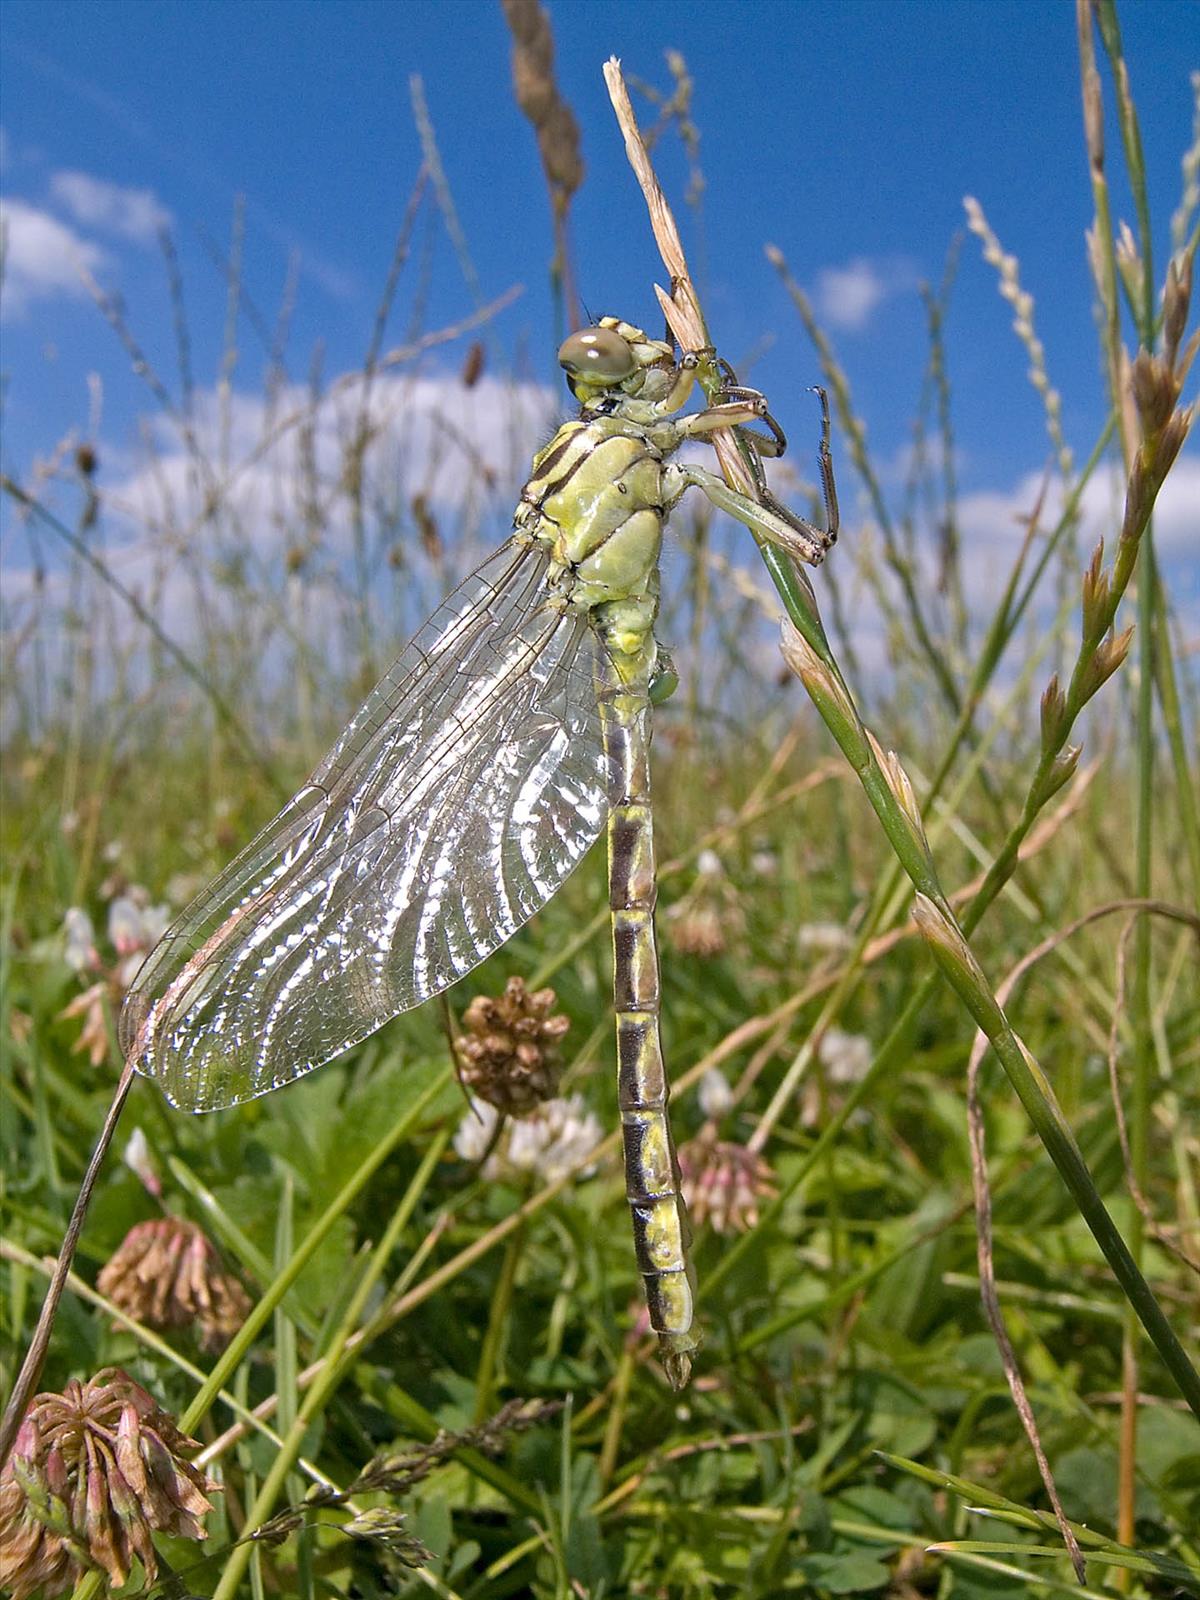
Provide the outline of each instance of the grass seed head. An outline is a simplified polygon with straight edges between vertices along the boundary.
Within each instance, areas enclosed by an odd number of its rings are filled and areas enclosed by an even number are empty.
[[[923,822],[920,806],[909,778],[895,752],[890,750],[885,751],[870,731],[865,732],[880,771],[908,824],[915,842],[927,861],[931,863],[932,858]]]
[[[1064,716],[1066,712],[1066,697],[1060,685],[1056,672],[1049,681],[1040,701],[1041,742],[1044,753],[1057,749],[1061,740]]]
[[[1005,1027],[1004,1016],[977,961],[956,921],[930,898],[919,892],[914,897],[913,919],[940,967],[983,1031],[992,1039]]]
[[[788,666],[801,680],[812,699],[828,722],[839,744],[856,771],[861,771],[871,757],[868,736],[844,683],[817,654],[792,622],[785,618],[781,630],[781,651]]]

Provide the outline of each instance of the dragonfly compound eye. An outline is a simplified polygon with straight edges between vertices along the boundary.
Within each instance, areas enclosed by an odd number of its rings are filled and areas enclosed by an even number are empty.
[[[617,385],[638,371],[638,364],[628,343],[620,334],[611,329],[593,326],[570,335],[559,348],[558,361],[572,378],[581,378],[587,383],[601,385]]]

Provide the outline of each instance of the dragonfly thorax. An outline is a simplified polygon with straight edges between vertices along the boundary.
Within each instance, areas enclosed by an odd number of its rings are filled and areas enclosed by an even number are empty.
[[[649,638],[657,609],[659,561],[663,527],[663,456],[648,429],[616,413],[567,422],[535,459],[533,474],[524,488],[515,518],[518,533],[549,548],[560,591],[570,606],[590,613],[623,601],[617,648],[623,652],[640,651]],[[603,632],[608,613],[593,618]]]

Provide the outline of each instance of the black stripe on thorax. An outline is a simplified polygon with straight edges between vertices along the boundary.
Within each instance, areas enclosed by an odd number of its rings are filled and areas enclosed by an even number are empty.
[[[579,437],[580,433],[587,431],[586,425],[577,422],[565,424],[559,432],[566,435],[536,467],[536,481],[544,480],[552,469],[559,461],[573,442]]]

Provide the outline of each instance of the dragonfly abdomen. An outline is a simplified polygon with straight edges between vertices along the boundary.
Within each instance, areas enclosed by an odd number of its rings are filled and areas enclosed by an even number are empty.
[[[639,1270],[643,1277],[651,1326],[657,1334],[667,1375],[675,1388],[685,1384],[699,1339],[694,1329],[695,1282],[688,1256],[691,1236],[667,1111],[669,1092],[660,1036],[659,969],[654,925],[655,871],[648,760],[649,704],[645,683],[629,684],[610,666],[608,681],[598,684],[598,700],[607,761],[610,804],[608,831],[610,905],[612,912],[615,1017],[618,1070],[618,1103],[623,1133],[626,1182]]]

